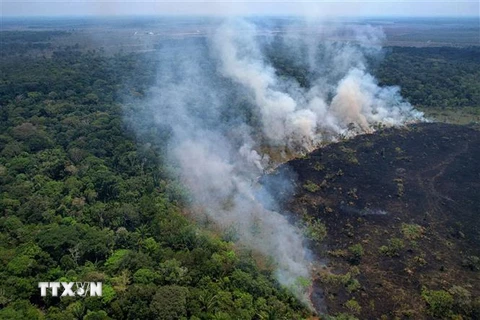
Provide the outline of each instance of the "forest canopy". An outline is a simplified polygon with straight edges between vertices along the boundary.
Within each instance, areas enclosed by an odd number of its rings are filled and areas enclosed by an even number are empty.
[[[52,38],[69,36],[63,32],[2,32],[0,94],[0,307],[0,319],[252,319],[305,318],[311,313],[274,280],[272,263],[254,252],[234,245],[232,233],[218,231],[212,226],[199,226],[189,219],[187,207],[188,195],[164,161],[164,150],[168,133],[149,128],[137,136],[122,118],[125,108],[134,108],[155,81],[156,60],[154,53],[119,53],[109,56],[102,50],[80,50],[78,45],[56,47]],[[381,84],[400,86],[404,97],[414,105],[424,107],[480,107],[480,47],[460,48],[413,48],[395,47],[388,49],[382,63],[373,66]],[[103,298],[90,297],[82,300],[39,297],[38,281],[103,281]],[[291,68],[280,58],[278,69],[293,76],[303,85],[308,85],[300,70]]]
[[[104,55],[101,51],[80,52],[73,47],[53,52],[49,58],[12,54],[2,55],[0,130],[0,209],[2,213],[0,219],[0,319],[180,319],[239,319],[264,318],[280,315],[287,318],[301,318],[310,313],[273,279],[271,267],[258,268],[252,251],[236,248],[223,233],[201,228],[185,217],[185,192],[162,161],[162,141],[157,145],[147,143],[139,137],[122,121],[124,96],[141,97],[154,79],[154,60],[139,54]],[[46,281],[103,281],[103,296],[83,299],[39,297],[38,282]],[[154,136],[158,132],[146,132]]]

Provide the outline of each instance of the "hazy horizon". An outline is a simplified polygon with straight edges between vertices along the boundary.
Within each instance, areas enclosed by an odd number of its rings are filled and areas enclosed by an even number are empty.
[[[47,18],[68,17],[136,17],[163,16],[174,17],[181,16],[212,17],[235,16],[297,16],[349,18],[374,18],[379,17],[402,18],[410,17],[415,18],[441,17],[448,18],[472,18],[479,17],[480,5],[478,1],[463,1],[455,2],[433,1],[392,1],[388,0],[378,1],[321,1],[317,2],[307,1],[297,1],[293,2],[285,1],[235,1],[231,2],[215,1],[170,1],[166,2],[142,1],[108,1],[96,2],[89,0],[71,2],[63,0],[49,1],[12,1],[7,0],[2,2],[0,10],[2,18],[12,18],[43,17]]]

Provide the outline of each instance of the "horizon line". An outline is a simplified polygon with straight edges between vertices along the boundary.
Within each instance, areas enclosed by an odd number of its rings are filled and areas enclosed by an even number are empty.
[[[435,19],[441,18],[480,19],[480,15],[430,15],[420,16],[398,15],[342,15],[323,15],[315,16],[296,14],[218,14],[167,14],[169,13],[161,14],[140,14],[104,14],[62,15],[41,15],[43,14],[35,15],[3,15],[1,19],[36,18],[148,18],[169,17],[167,18],[176,17],[196,17],[194,18],[203,17],[225,18],[232,17],[266,17],[289,18],[321,18],[332,19],[345,18],[349,19],[354,18],[397,18],[420,19],[430,18]]]

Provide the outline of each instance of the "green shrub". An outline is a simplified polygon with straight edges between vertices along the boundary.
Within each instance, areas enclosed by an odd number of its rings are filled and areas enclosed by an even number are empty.
[[[453,296],[449,292],[442,290],[428,290],[424,288],[422,291],[421,295],[427,305],[427,312],[431,315],[437,318],[449,318],[452,313],[452,309],[454,301]]]
[[[408,224],[402,223],[401,227],[401,231],[404,237],[409,240],[416,240],[420,238],[423,235],[424,229],[422,226],[415,224]]]
[[[470,292],[466,289],[460,286],[453,285],[448,291],[452,296],[454,301],[454,305],[453,308],[455,313],[468,314],[470,314],[472,310],[472,296]]]
[[[324,170],[324,168],[325,168],[323,164],[319,162],[316,162],[313,167],[315,169],[313,170],[320,171]]]
[[[354,314],[359,314],[361,311],[361,307],[358,302],[354,299],[349,299],[345,304],[345,306],[349,311],[350,312]]]
[[[349,293],[355,292],[356,291],[361,288],[361,286],[360,282],[356,279],[350,279],[352,280],[348,282],[346,288]]]
[[[395,257],[400,255],[400,251],[405,247],[403,240],[398,238],[393,238],[388,241],[388,245],[386,247],[385,245],[380,247],[380,252],[385,255],[391,257]]]
[[[325,224],[320,221],[320,220],[316,219],[307,222],[307,225],[304,232],[306,237],[316,242],[322,242],[325,238],[327,235],[327,230]]]
[[[364,254],[364,250],[361,244],[356,244],[349,247],[348,250],[350,254],[349,257],[349,262],[354,265],[359,264]]]
[[[305,189],[310,192],[313,193],[317,192],[320,188],[318,185],[313,182],[309,180],[308,179],[304,185],[303,184],[304,189]]]

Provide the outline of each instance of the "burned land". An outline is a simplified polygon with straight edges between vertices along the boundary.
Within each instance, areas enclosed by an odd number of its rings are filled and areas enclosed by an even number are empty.
[[[119,20],[77,19],[4,19],[0,42],[0,319],[313,319],[379,319],[480,319],[480,233],[480,173],[480,52],[477,19],[442,19],[347,22],[340,28],[307,26],[279,29],[293,22],[288,19],[266,20],[253,18],[239,26],[192,19]],[[103,296],[83,299],[40,297],[39,281],[102,281]],[[423,123],[424,119],[461,124]],[[265,171],[279,165],[276,171],[266,176]]]
[[[325,260],[325,267],[316,270],[313,298],[326,303],[317,307],[327,309],[329,313],[354,312],[362,319],[376,319],[382,316],[419,319],[445,317],[456,313],[468,318],[478,318],[480,254],[480,215],[480,132],[468,127],[436,123],[423,123],[395,129],[386,129],[328,146],[281,166],[276,173],[287,171],[295,178],[296,193],[284,206],[299,218],[324,225],[326,234],[321,242],[312,241],[315,254]]]

